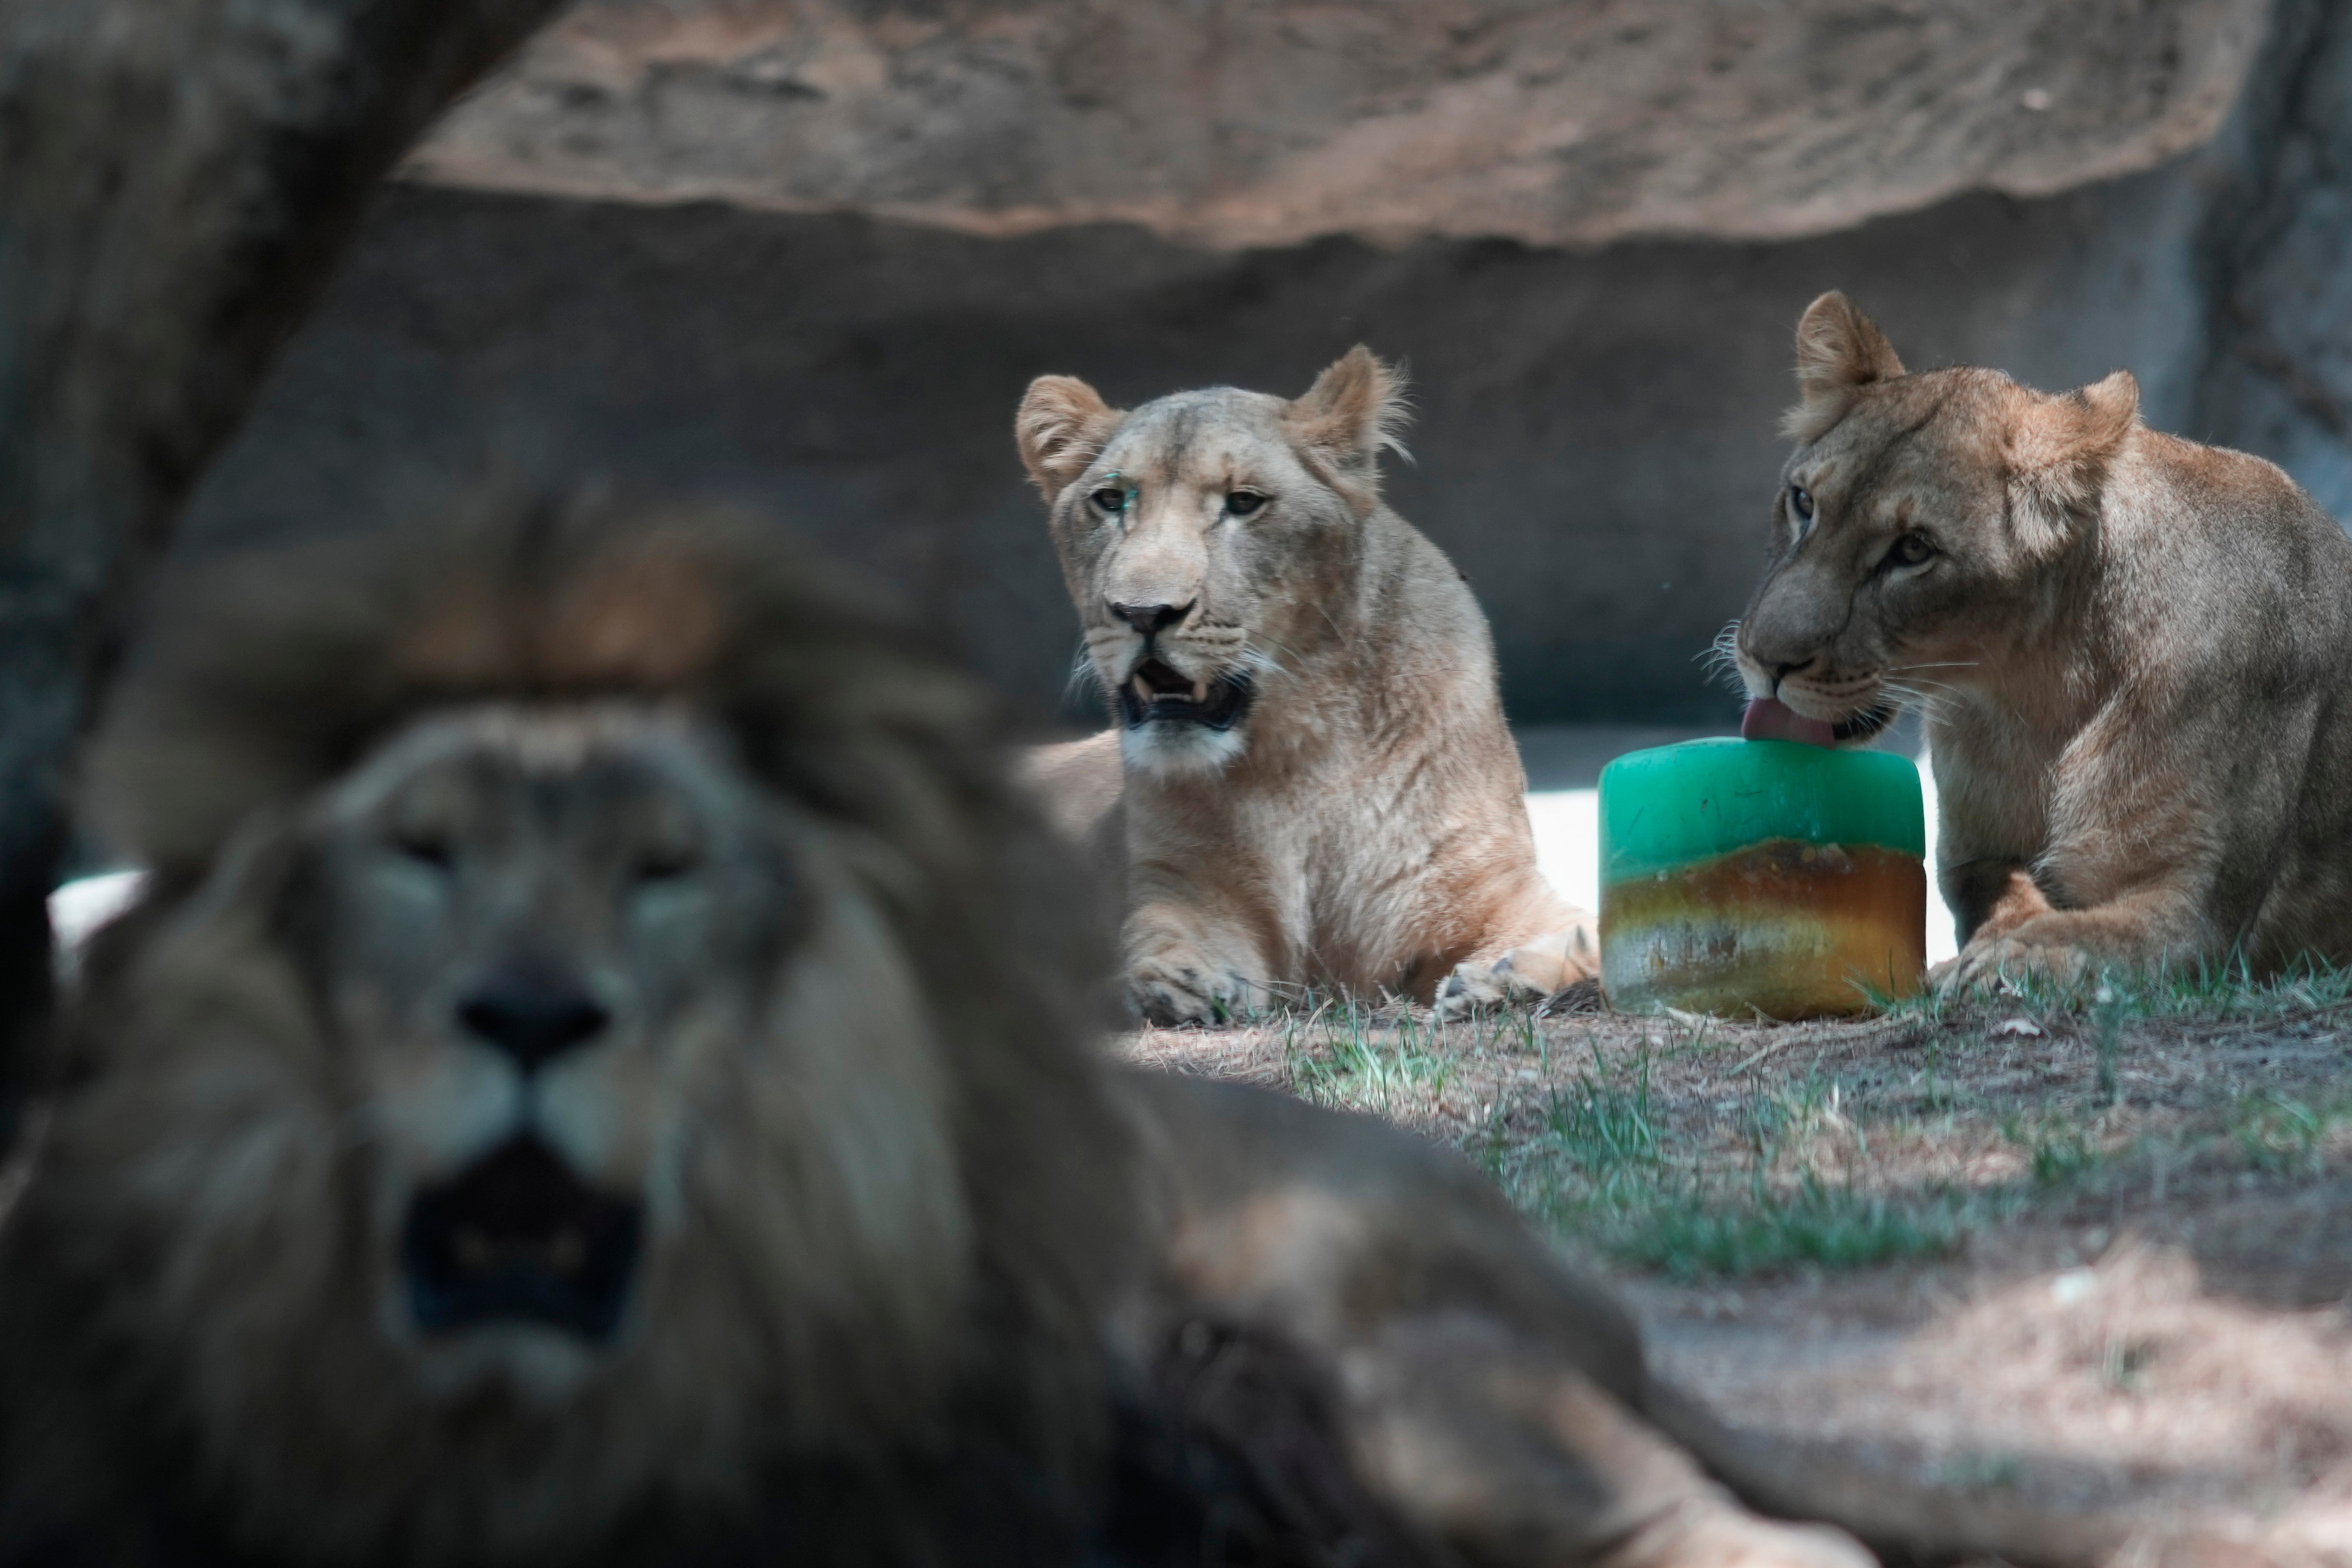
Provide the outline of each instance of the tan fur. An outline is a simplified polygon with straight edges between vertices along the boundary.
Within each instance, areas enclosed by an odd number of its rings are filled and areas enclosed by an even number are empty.
[[[1123,804],[1124,783],[1118,732],[1113,730],[1078,741],[1027,747],[1015,759],[1016,774],[1045,809],[1050,824],[1066,840],[1087,851],[1087,858],[1114,885],[1117,907],[1123,908],[1126,835]]]
[[[2063,395],[2043,395],[1982,368],[1906,374],[1884,336],[1840,294],[1809,308],[1797,331],[1801,403],[1788,422],[1799,441],[1774,506],[1774,557],[1737,635],[1740,667],[1752,695],[1774,694],[1811,717],[1844,721],[1896,698],[1925,709],[1941,805],[1938,877],[1965,946],[1944,983],[1969,986],[2030,971],[2074,983],[2104,972],[2242,964],[2266,974],[2305,955],[2352,961],[2352,541],[2272,464],[2145,429],[2126,372]],[[1800,527],[1790,486],[1815,497],[1816,521]],[[1907,535],[1927,551],[1915,565],[1889,555]]]
[[[1814,1484],[1780,1455],[1759,1459],[1646,1380],[1635,1326],[1605,1290],[1568,1268],[1465,1162],[1390,1128],[1237,1086],[1108,1071],[1076,1016],[1090,972],[1066,867],[989,760],[987,704],[794,552],[727,520],[587,508],[492,512],[446,548],[361,546],[233,569],[184,605],[113,707],[89,772],[120,841],[162,868],[154,890],[92,951],[45,1147],[0,1240],[0,1563],[267,1561],[378,1567],[731,1561],[892,1564],[1259,1562],[1525,1568],[1860,1568],[1852,1539],[1757,1518],[1662,1427],[1800,1515]],[[438,1334],[419,1326],[397,1239],[410,1197],[521,1128],[600,1191],[642,1198],[647,1239],[622,1328],[606,1340],[505,1318]],[[521,950],[584,978],[611,1013],[603,1033],[519,1076],[452,1004]],[[1943,1531],[2024,1563],[2086,1560],[2028,1531]],[[1908,1545],[1902,1489],[1874,1488],[1857,1510]]]
[[[1131,412],[1111,409],[1083,381],[1050,375],[1033,384],[1014,422],[1023,457],[1049,507],[1051,527],[1095,672],[1114,705],[1153,656],[1187,681],[1247,681],[1250,706],[1229,730],[1122,716],[1128,994],[1139,1015],[1160,1023],[1205,1021],[1321,987],[1397,993],[1457,1008],[1517,990],[1543,993],[1598,970],[1590,921],[1555,896],[1537,869],[1519,763],[1499,705],[1490,632],[1469,588],[1443,553],[1381,501],[1378,456],[1403,425],[1402,383],[1394,371],[1358,347],[1294,401],[1226,388],[1165,396]],[[1148,637],[1117,606],[1167,605],[1171,623]],[[1109,741],[1090,752],[1085,792],[1100,794]],[[1095,499],[1108,488],[1130,498],[1114,515]],[[1229,510],[1235,493],[1264,498],[1246,517]]]

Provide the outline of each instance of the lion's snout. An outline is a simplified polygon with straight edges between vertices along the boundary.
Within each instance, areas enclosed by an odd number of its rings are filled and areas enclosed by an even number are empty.
[[[613,1016],[579,978],[560,966],[528,958],[499,966],[472,987],[457,1005],[457,1019],[469,1035],[508,1054],[525,1076],[534,1073],[541,1065],[606,1033]]]

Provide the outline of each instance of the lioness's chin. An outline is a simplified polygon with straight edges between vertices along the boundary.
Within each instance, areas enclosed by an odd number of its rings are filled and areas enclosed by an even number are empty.
[[[1245,731],[1238,727],[1220,729],[1195,722],[1156,721],[1125,728],[1121,736],[1121,755],[1127,768],[1159,779],[1212,776],[1230,765],[1246,748]]]

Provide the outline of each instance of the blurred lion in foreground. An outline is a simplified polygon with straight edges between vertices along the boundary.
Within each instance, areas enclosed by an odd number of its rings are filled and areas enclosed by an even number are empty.
[[[1800,1489],[1647,1383],[1630,1319],[1557,1260],[1465,1165],[1397,1131],[1255,1090],[1113,1071],[1089,1049],[1095,953],[1076,937],[1066,869],[984,748],[990,708],[866,605],[744,524],[586,504],[505,506],[433,546],[344,546],[226,572],[182,602],[112,704],[86,780],[95,819],[156,872],[147,896],[89,952],[46,1134],[0,1241],[0,1563],[424,1564],[717,1563],[1844,1564],[1865,1560],[1848,1536],[1749,1514],[1664,1432],[1710,1446],[1716,1468],[1782,1509],[1831,1509],[1894,1546],[1943,1538],[2061,1561],[1868,1483]]]

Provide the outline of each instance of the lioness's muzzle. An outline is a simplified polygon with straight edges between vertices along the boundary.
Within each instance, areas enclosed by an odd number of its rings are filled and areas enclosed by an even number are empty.
[[[638,1204],[598,1192],[579,1179],[562,1160],[534,1137],[511,1139],[443,1184],[420,1191],[411,1203],[400,1248],[412,1311],[422,1331],[434,1335],[499,1320],[540,1322],[593,1339],[608,1338],[618,1324],[635,1270],[641,1222]]]

